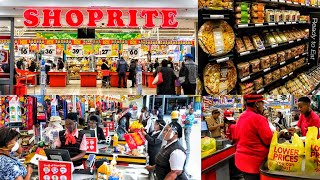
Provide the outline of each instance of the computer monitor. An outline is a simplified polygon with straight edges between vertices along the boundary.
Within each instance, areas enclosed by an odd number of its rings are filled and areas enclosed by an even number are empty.
[[[83,132],[86,136],[87,137],[95,137],[95,131],[93,130],[83,130],[80,132]]]
[[[44,149],[45,152],[48,159],[48,160],[63,161],[71,161],[71,158],[68,150],[62,149]]]
[[[205,120],[202,120],[201,123],[201,135],[202,137],[207,136],[211,136],[210,133],[207,123]]]

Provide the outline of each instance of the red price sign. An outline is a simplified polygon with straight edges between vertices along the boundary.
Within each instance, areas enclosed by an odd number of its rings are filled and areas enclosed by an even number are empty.
[[[109,128],[107,127],[103,127],[102,129],[105,137],[109,136]]]
[[[0,64],[7,64],[9,60],[8,61],[9,55],[8,56],[9,52],[6,50],[0,50]]]
[[[72,162],[55,161],[45,160],[40,160],[39,163],[38,168],[39,176],[39,180],[72,180]]]
[[[87,145],[87,153],[96,153],[98,152],[97,145],[97,138],[93,137],[86,137]]]

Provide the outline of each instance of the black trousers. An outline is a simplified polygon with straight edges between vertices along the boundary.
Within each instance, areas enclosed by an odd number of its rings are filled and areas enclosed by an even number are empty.
[[[126,82],[127,84],[126,79],[126,74],[118,74],[118,87],[121,87],[121,82],[122,80],[125,88],[127,87],[127,86]]]
[[[195,95],[196,91],[196,84],[190,84],[190,83],[187,85],[183,84],[182,86],[184,93],[184,95]]]
[[[247,180],[260,180],[260,174],[255,174],[243,173],[244,175],[244,179]]]

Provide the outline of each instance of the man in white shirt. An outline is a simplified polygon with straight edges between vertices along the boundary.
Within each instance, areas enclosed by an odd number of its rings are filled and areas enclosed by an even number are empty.
[[[186,160],[186,152],[178,140],[178,139],[182,137],[182,128],[180,124],[176,122],[173,122],[168,125],[165,128],[163,132],[164,136],[163,136],[167,143],[160,151],[156,157],[154,166],[146,166],[147,170],[151,172],[151,171],[155,170],[156,174],[158,180],[186,180],[188,179],[184,171]]]

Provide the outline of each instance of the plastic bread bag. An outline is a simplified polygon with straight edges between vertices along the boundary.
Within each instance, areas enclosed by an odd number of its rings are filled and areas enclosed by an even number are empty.
[[[287,141],[283,143],[279,144],[278,141],[278,132],[275,132],[272,139],[268,156],[268,166],[269,170],[274,170],[292,172],[300,172],[302,168],[302,162],[304,151],[304,146],[302,141],[296,133],[292,138],[292,144]]]
[[[205,137],[201,139],[201,156],[202,158],[207,156],[215,152],[216,150],[216,140],[213,138]]]
[[[305,144],[305,162],[306,160],[305,171],[308,172],[320,172],[320,139],[317,139],[318,133],[318,128],[316,127],[308,127],[308,131],[306,135]]]

